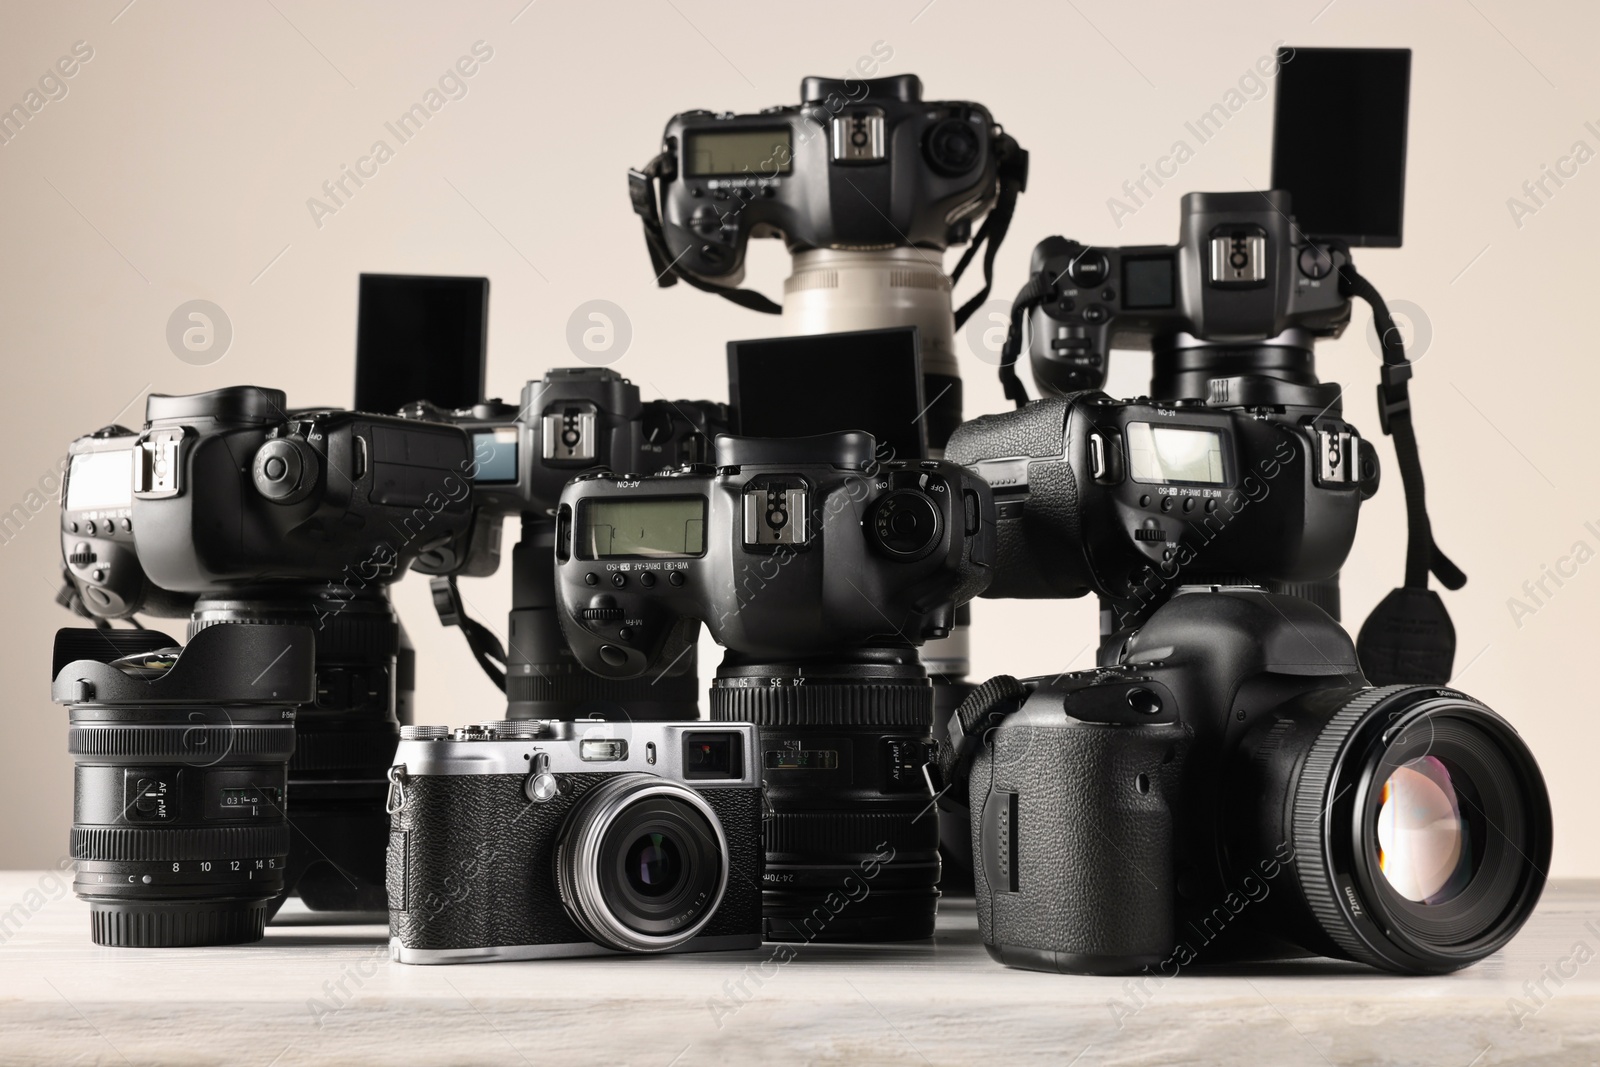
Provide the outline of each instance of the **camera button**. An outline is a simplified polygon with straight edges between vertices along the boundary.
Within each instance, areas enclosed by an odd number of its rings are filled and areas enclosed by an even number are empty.
[[[669,576],[669,580],[670,584],[676,587],[681,587],[685,581],[685,577],[683,571],[673,571]]]
[[[1106,308],[1098,304],[1094,304],[1083,309],[1082,316],[1084,321],[1091,324],[1097,324],[1105,321],[1108,317],[1108,313]]]
[[[591,572],[584,573],[584,580],[587,585],[594,585],[598,584],[599,578],[595,573]]]
[[[1127,692],[1127,702],[1130,709],[1136,713],[1143,715],[1154,715],[1160,713],[1162,709],[1162,703],[1160,699],[1153,691],[1140,687],[1134,687]]]
[[[1183,510],[1186,514],[1192,512],[1194,509],[1195,502],[1193,498],[1188,498],[1184,500],[1183,506]]]
[[[1173,505],[1173,497],[1163,497],[1161,501],[1160,507],[1163,512],[1171,512]]]
[[[1149,507],[1152,498],[1147,494],[1142,494],[1139,499],[1139,505],[1142,507]]]
[[[655,574],[650,572],[646,572],[640,576],[640,582],[644,587],[649,588],[655,585],[657,580]]]
[[[121,527],[126,532],[131,532],[131,519],[127,518],[121,519]]]
[[[612,575],[611,582],[614,587],[620,588],[625,587],[627,583],[627,579],[626,575],[619,572]]]
[[[601,645],[598,651],[600,659],[607,665],[613,667],[623,667],[627,661],[627,653],[623,649],[610,645]]]
[[[1109,260],[1103,254],[1086,250],[1070,263],[1068,273],[1072,281],[1082,288],[1091,289],[1103,284],[1109,276],[1110,270]]]

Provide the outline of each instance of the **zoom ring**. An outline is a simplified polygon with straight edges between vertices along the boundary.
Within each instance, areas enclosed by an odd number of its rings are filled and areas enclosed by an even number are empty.
[[[1396,685],[1368,691],[1353,699],[1327,721],[1304,761],[1295,795],[1292,831],[1296,870],[1303,894],[1322,931],[1353,959],[1385,970],[1390,965],[1354,931],[1334,880],[1324,845],[1325,821],[1333,802],[1328,796],[1335,768],[1349,735],[1377,705],[1413,686]]]
[[[290,846],[291,830],[285,823],[266,826],[153,829],[102,827],[72,827],[70,839],[71,856],[76,859],[104,862],[174,861],[265,857],[287,855]]]
[[[101,726],[69,725],[68,752],[75,756],[173,759],[206,764],[246,759],[252,762],[284,761],[296,747],[293,724],[265,726],[237,725],[150,726],[109,723]]]
[[[897,853],[912,851],[933,851],[937,846],[937,821],[930,818],[920,822],[910,813],[814,813],[774,813],[765,820],[763,830],[766,851],[770,854],[867,854],[892,849]]]
[[[925,682],[918,684],[824,684],[791,686],[727,687],[713,685],[710,695],[711,718],[716,721],[748,722],[767,727],[804,726],[906,726],[926,729],[932,717],[932,687]]]

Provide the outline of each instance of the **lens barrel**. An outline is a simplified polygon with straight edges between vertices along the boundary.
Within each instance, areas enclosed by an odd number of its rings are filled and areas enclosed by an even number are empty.
[[[1530,750],[1508,723],[1480,702],[1457,691],[1429,686],[1392,687],[1318,690],[1292,700],[1242,744],[1231,779],[1245,792],[1233,797],[1234,810],[1259,812],[1255,818],[1237,820],[1245,835],[1229,848],[1234,858],[1270,855],[1286,843],[1293,848],[1295,888],[1279,917],[1298,943],[1317,951],[1399,973],[1444,973],[1470,965],[1504,947],[1530,916],[1545,883],[1553,838],[1548,791]]]
[[[302,624],[314,630],[316,646],[315,698],[300,710],[296,724],[296,744],[288,769],[288,793],[294,839],[285,885],[313,911],[387,914],[384,868],[389,822],[384,810],[388,773],[399,737],[397,715],[400,626],[386,593],[366,593],[345,597],[329,596],[325,588],[295,600],[284,596],[199,601],[190,624],[191,636],[220,623],[263,625]]]
[[[758,728],[759,759],[771,813],[765,822],[764,936],[767,940],[852,942],[911,940],[932,936],[939,893],[939,824],[922,769],[931,757],[932,687],[913,649],[884,649],[865,652],[848,661],[776,664],[741,663],[731,652],[717,671],[711,690],[711,719],[754,723]]]
[[[248,943],[261,939],[269,908],[283,890],[291,837],[285,811],[287,763],[295,746],[296,705],[310,694],[312,643],[310,632],[299,627],[219,628],[155,669],[143,670],[87,658],[63,663],[53,688],[53,698],[69,707],[68,747],[75,763],[74,819],[70,849],[76,862],[75,892],[91,905],[92,939],[103,946],[176,947]],[[73,632],[76,654],[88,647],[82,631]],[[197,699],[209,688],[220,700]]]
[[[679,947],[697,935],[713,917],[725,893],[729,869],[728,843],[715,812],[695,790],[651,774],[622,774],[586,793],[567,818],[557,847],[556,870],[558,890],[571,918],[596,942],[619,951],[660,952]]]

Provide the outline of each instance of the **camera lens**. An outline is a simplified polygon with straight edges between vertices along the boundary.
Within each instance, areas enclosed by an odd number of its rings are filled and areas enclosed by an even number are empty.
[[[1446,973],[1478,961],[1505,945],[1532,913],[1546,879],[1552,835],[1549,795],[1531,753],[1511,726],[1484,705],[1455,691],[1425,686],[1322,690],[1297,698],[1264,719],[1241,749],[1234,804],[1259,816],[1239,821],[1251,838],[1230,849],[1237,859],[1293,848],[1294,904],[1285,915],[1299,942],[1309,948],[1400,973]]]
[[[637,893],[650,897],[659,897],[669,892],[682,881],[683,865],[680,850],[671,837],[657,831],[650,831],[639,836],[628,848],[624,865],[629,884]]]
[[[701,932],[721,902],[728,876],[728,846],[719,820],[704,799],[688,787],[653,775],[632,773],[615,776],[592,789],[578,801],[563,828],[557,850],[557,886],[571,918],[596,942],[621,951],[660,952],[681,946]]]
[[[758,760],[772,813],[765,822],[764,931],[766,939],[784,941],[892,941],[931,937],[939,898],[938,820],[922,770],[931,755],[932,687],[913,649],[881,649],[862,652],[853,662],[746,664],[731,652],[718,669],[710,695],[713,720],[753,722],[758,728]]]
[[[285,884],[312,911],[388,913],[383,867],[389,827],[384,808],[388,772],[399,737],[396,707],[401,697],[396,684],[400,626],[386,593],[347,592],[343,597],[309,589],[303,599],[289,599],[281,593],[270,599],[204,599],[197,602],[190,625],[191,637],[215,625],[301,624],[315,631],[316,689],[314,702],[300,709],[296,724],[296,743],[288,768],[288,802],[293,815],[294,843]]]
[[[1423,756],[1397,767],[1381,787],[1376,823],[1378,866],[1390,886],[1405,899],[1422,904],[1438,904],[1455,898],[1470,881],[1476,869],[1473,838],[1476,827],[1462,811],[1464,795],[1456,790],[1450,766],[1434,756]]]
[[[284,809],[287,762],[294,747],[295,705],[271,701],[271,684],[263,684],[259,703],[195,703],[185,694],[168,702],[155,692],[188,652],[171,649],[136,654],[95,667],[122,673],[131,684],[118,693],[106,674],[77,678],[65,669],[56,686],[70,685],[68,749],[75,762],[71,855],[77,860],[74,891],[91,905],[91,933],[96,944],[133,947],[176,947],[248,943],[261,939],[270,903],[282,892],[291,836]],[[152,687],[149,700],[126,699],[132,685]]]

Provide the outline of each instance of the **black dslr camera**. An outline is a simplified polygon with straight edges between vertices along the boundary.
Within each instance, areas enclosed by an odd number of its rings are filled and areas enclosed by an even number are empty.
[[[761,796],[753,727],[746,725],[507,721],[449,731],[443,727],[407,726],[391,771],[389,867],[391,953],[398,962],[418,964],[757,948],[761,940]]]
[[[1549,797],[1531,752],[1508,723],[1480,702],[1453,689],[1430,685],[1368,686],[1345,631],[1306,600],[1244,588],[1183,590],[1157,611],[1108,667],[1027,683],[993,678],[959,709],[944,769],[969,792],[979,929],[991,956],[1012,967],[1094,974],[1142,972],[1159,982],[1194,963],[1322,954],[1402,973],[1443,973],[1467,966],[1502,948],[1529,917],[1543,888],[1552,839]]]
[[[603,683],[577,665],[556,622],[552,579],[553,511],[567,481],[586,471],[648,472],[706,459],[713,435],[727,428],[727,406],[707,401],[642,401],[638,386],[610,369],[589,367],[553,369],[524,387],[520,406],[489,400],[463,409],[443,410],[425,400],[408,404],[400,413],[406,417],[453,423],[469,433],[473,444],[472,498],[481,528],[494,530],[496,537],[478,537],[473,556],[459,572],[482,577],[497,569],[499,520],[505,515],[522,515],[522,538],[513,553],[513,597],[506,647],[466,615],[452,574],[434,579],[435,602],[446,625],[461,625],[480,663],[508,695],[507,718],[520,719],[598,717],[649,720],[696,718],[698,713],[696,658],[691,650],[662,677],[635,684]]]
[[[556,581],[563,625],[578,661],[605,677],[636,677],[692,648],[701,621],[728,650],[710,689],[713,719],[755,723],[760,729],[758,759],[774,813],[768,821],[765,914],[769,940],[894,940],[931,935],[937,898],[937,830],[922,772],[929,759],[932,689],[915,647],[949,631],[956,609],[987,585],[994,557],[992,500],[986,484],[960,467],[941,461],[876,463],[872,436],[850,432],[803,439],[717,438],[714,467],[689,468],[649,479],[596,475],[572,481],[563,494],[558,520]],[[841,909],[827,903],[859,869],[870,869],[871,893]]]
[[[1022,406],[1028,396],[1013,366],[1027,340],[1034,380],[1046,394],[1071,395],[1102,386],[1111,347],[1148,347],[1154,360],[1150,396],[1160,403],[1242,409],[1249,417],[1316,425],[1320,446],[1347,432],[1350,452],[1340,445],[1306,452],[1306,472],[1340,459],[1360,493],[1344,493],[1349,519],[1329,541],[1344,544],[1293,575],[1281,572],[1272,544],[1254,531],[1259,563],[1239,544],[1242,569],[1203,575],[1247,580],[1307,598],[1339,618],[1338,566],[1343,562],[1354,505],[1376,487],[1368,451],[1347,427],[1336,430],[1339,388],[1319,386],[1313,357],[1316,340],[1338,336],[1349,322],[1353,296],[1370,304],[1383,358],[1378,403],[1382,432],[1393,437],[1409,510],[1406,579],[1368,618],[1358,641],[1367,675],[1380,683],[1450,678],[1456,637],[1447,610],[1427,584],[1430,572],[1451,590],[1463,586],[1466,577],[1434,544],[1410,411],[1409,378],[1401,334],[1376,288],[1355,270],[1349,248],[1360,245],[1397,247],[1401,245],[1410,51],[1401,49],[1282,49],[1279,62],[1271,190],[1246,193],[1193,193],[1184,197],[1178,246],[1096,247],[1052,236],[1035,248],[1029,278],[1014,302],[1000,373],[1008,396]],[[967,461],[1019,455],[1013,444],[990,439],[962,452]],[[1297,525],[1272,531],[1292,544],[1303,539]],[[1117,633],[1103,626],[1103,650],[1117,646]],[[1101,616],[1116,623],[1125,613],[1113,606]]]
[[[966,465],[993,486],[998,517],[996,575],[985,596],[1048,599],[1096,594],[1114,618],[1103,628],[1109,652],[1180,585],[1234,579],[1310,582],[1337,574],[1353,544],[1360,505],[1376,491],[1379,478],[1376,452],[1341,416],[1337,385],[1296,385],[1254,375],[1212,380],[1209,404],[1196,401],[1117,401],[1097,391],[1045,399],[1011,412],[984,416],[961,426],[950,439],[947,458]]]
[[[453,571],[467,559],[472,523],[469,439],[460,428],[338,410],[289,411],[282,391],[243,386],[184,396],[150,395],[145,427],[136,433],[116,426],[74,442],[62,500],[62,548],[77,610],[99,619],[127,618],[142,610],[189,617],[189,637],[218,625],[274,623],[309,627],[315,634],[315,699],[299,709],[288,793],[300,832],[284,880],[313,909],[382,911],[383,774],[397,741],[398,718],[412,691],[402,632],[387,590],[408,568]]]
[[[629,177],[632,206],[641,219],[658,284],[669,287],[680,280],[754,310],[783,314],[785,333],[803,336],[916,325],[937,422],[960,417],[959,373],[952,334],[988,296],[994,258],[1026,182],[1027,154],[977,102],[923,100],[920,78],[901,75],[867,80],[806,77],[800,87],[801,102],[746,115],[698,110],[674,115],[664,131],[661,154]],[[740,285],[749,238],[782,237],[794,260],[781,305]],[[953,313],[950,290],[983,247],[984,289]],[[941,257],[946,248],[972,242],[948,276]]]

